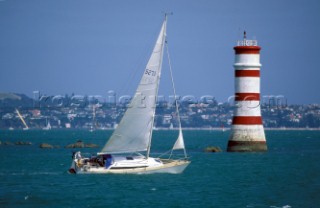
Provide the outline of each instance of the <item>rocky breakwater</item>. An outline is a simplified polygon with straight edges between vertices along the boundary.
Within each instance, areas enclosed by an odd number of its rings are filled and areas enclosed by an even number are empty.
[[[65,148],[96,148],[100,147],[96,144],[90,143],[84,143],[83,141],[79,140],[77,142],[70,144],[66,145]],[[32,145],[32,143],[28,141],[15,141],[17,142],[11,141],[3,141],[5,142],[0,141],[0,145],[3,146],[15,146],[13,145],[20,146],[28,146]],[[39,148],[45,149],[49,149],[60,148],[60,146],[59,145],[55,145],[47,143],[41,143],[40,145],[39,143]]]
[[[43,149],[47,149],[60,148],[60,146],[58,145],[54,145],[46,143],[42,143],[38,146]]]
[[[83,141],[79,140],[76,142],[68,145],[64,148],[95,148],[99,147],[98,145],[90,143],[84,143]]]
[[[1,142],[0,140],[0,145],[7,145],[5,146],[17,145],[21,146],[28,145],[32,145],[32,143],[28,141],[19,141],[13,142],[9,141]]]

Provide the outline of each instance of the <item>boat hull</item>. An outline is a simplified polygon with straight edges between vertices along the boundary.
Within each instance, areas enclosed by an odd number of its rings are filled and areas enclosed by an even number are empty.
[[[70,173],[83,174],[148,174],[161,173],[178,174],[182,173],[185,169],[190,163],[190,161],[184,160],[163,160],[162,159],[163,163],[161,166],[151,167],[126,168],[124,167],[116,169],[109,169],[104,167],[84,166],[80,168],[75,164],[73,163],[70,169],[69,170]]]

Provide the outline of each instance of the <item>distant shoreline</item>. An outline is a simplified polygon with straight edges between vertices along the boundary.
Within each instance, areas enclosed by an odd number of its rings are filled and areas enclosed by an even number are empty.
[[[277,131],[279,130],[284,131],[288,130],[290,131],[301,130],[305,131],[309,130],[314,131],[320,131],[320,128],[285,128],[281,127],[283,128],[263,128],[268,131],[272,131],[276,130]],[[200,128],[181,128],[184,130],[200,130],[217,131],[230,131],[231,128]],[[178,130],[178,128],[169,129],[167,128],[156,128],[156,130]]]
[[[289,128],[284,127],[280,128],[263,128],[267,131],[320,131],[320,128]],[[196,130],[209,131],[219,131],[223,132],[230,131],[231,128],[204,128],[198,127],[200,128],[194,127],[196,128],[189,127],[185,127],[187,128],[182,128],[183,130],[188,131]],[[47,130],[39,129],[35,128],[37,129],[30,129],[27,131],[49,131],[64,130],[68,131],[73,130],[85,130],[89,131],[89,129],[81,128],[52,128],[51,130]],[[176,131],[180,129],[176,128],[163,128],[159,127],[161,128],[154,128],[155,131],[169,131],[173,130]],[[0,129],[2,131],[23,131],[25,130],[19,129]],[[106,128],[104,129],[98,129],[94,131],[107,131],[114,130],[114,128]]]

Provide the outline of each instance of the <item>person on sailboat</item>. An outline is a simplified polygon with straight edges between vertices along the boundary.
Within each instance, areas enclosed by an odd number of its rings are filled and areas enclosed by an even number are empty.
[[[74,153],[73,152],[73,157],[74,159],[78,159],[78,160],[82,158],[81,153],[82,152],[78,151]]]
[[[107,157],[105,161],[105,167],[108,168],[113,164],[113,160],[112,155],[107,155]]]

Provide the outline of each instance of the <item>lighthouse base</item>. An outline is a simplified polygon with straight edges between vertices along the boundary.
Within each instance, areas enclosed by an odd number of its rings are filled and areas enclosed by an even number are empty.
[[[235,141],[229,140],[227,150],[229,152],[263,152],[267,151],[267,146],[266,141]]]

